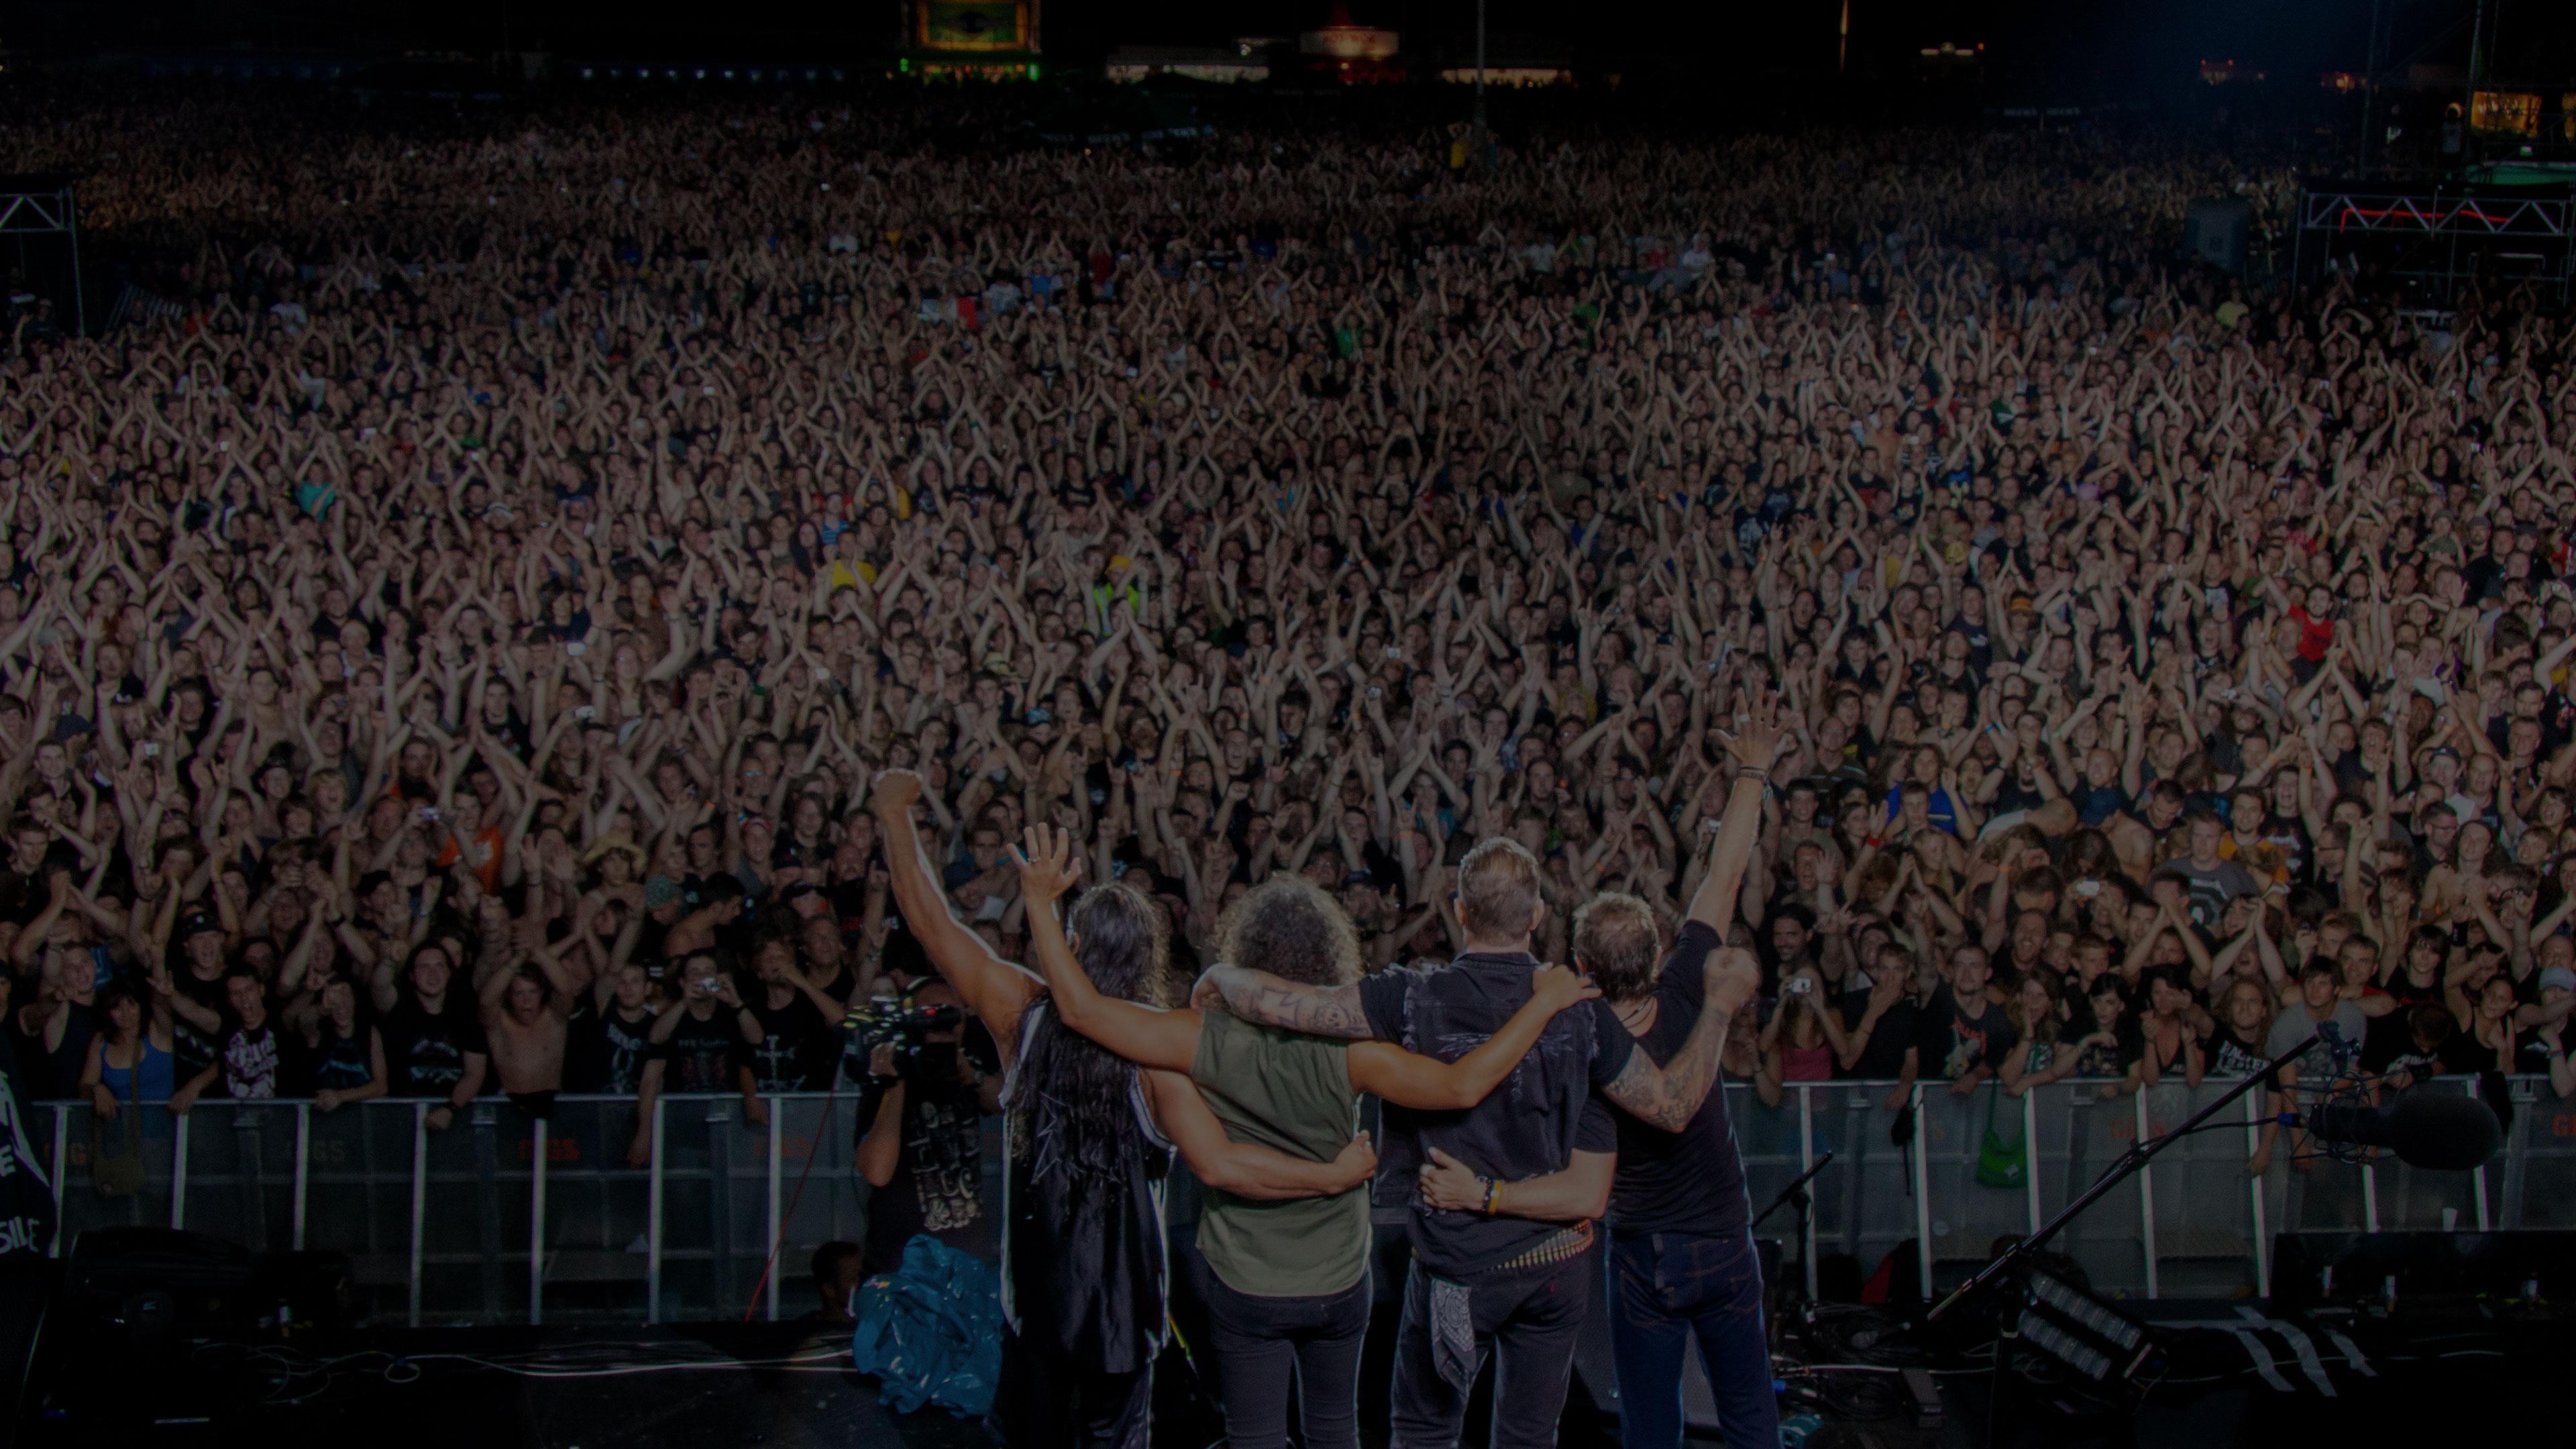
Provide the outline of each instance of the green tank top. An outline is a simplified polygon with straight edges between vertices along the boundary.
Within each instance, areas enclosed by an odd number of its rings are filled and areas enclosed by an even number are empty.
[[[1294,1157],[1330,1162],[1348,1146],[1358,1125],[1358,1095],[1349,1080],[1346,1043],[1251,1025],[1219,1010],[1203,1014],[1191,1077],[1231,1140],[1267,1146]],[[1368,1185],[1363,1184],[1332,1197],[1259,1202],[1206,1188],[1198,1241],[1216,1277],[1240,1294],[1269,1297],[1314,1296],[1340,1292],[1359,1282],[1367,1267],[1370,1238]]]

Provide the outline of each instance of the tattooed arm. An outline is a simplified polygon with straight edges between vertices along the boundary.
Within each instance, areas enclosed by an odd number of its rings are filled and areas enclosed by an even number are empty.
[[[1357,1040],[1374,1039],[1375,1035],[1362,1004],[1359,984],[1353,983],[1327,988],[1292,983],[1269,974],[1220,963],[1205,971],[1193,991],[1191,1005],[1202,1010],[1219,1007],[1246,1021],[1320,1036]]]
[[[1749,952],[1731,948],[1711,952],[1706,964],[1706,994],[1699,1016],[1679,1051],[1660,1069],[1643,1051],[1632,1051],[1619,1075],[1601,1089],[1612,1102],[1649,1125],[1671,1133],[1681,1131],[1701,1107],[1714,1081],[1727,1025],[1759,987],[1759,967]]]
[[[1611,1101],[1648,1124],[1669,1132],[1679,1132],[1698,1111],[1715,1080],[1726,1026],[1759,989],[1759,967],[1749,952],[1725,947],[1711,952],[1704,964],[1704,993],[1697,1018],[1681,1049],[1659,1069],[1643,1051],[1632,1051],[1620,1074],[1601,1089]],[[1740,887],[1756,844],[1763,786],[1779,748],[1775,698],[1759,690],[1745,700],[1737,731],[1727,744],[1736,773],[1720,828],[1713,834],[1709,867],[1692,901],[1691,918],[1713,929],[1722,941],[1737,909]]]

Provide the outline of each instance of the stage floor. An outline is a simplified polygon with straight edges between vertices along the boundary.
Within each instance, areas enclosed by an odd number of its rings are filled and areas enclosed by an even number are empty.
[[[637,1446],[759,1446],[763,1449],[989,1449],[983,1425],[936,1410],[900,1416],[878,1405],[876,1382],[849,1370],[847,1332],[805,1324],[700,1324],[651,1329],[582,1328],[370,1329],[285,1343],[199,1340],[134,1351],[57,1354],[42,1372],[17,1442],[28,1445],[168,1446],[349,1444],[477,1449],[633,1449]],[[2026,1389],[1996,1444],[2053,1449],[2120,1443],[2219,1449],[2319,1437],[2350,1443],[2398,1442],[2455,1419],[2463,1403],[2493,1426],[2563,1423],[2562,1365],[2576,1338],[2558,1323],[2349,1324],[2350,1341],[2231,1302],[2157,1305],[2143,1316],[2174,1339],[2173,1378],[2115,1425],[2047,1423]],[[1843,1413],[1826,1408],[1810,1449],[1973,1449],[1982,1445],[1989,1374],[1948,1367],[1937,1375],[1948,1422],[1927,1426],[1889,1404],[1874,1413],[1842,1396]],[[1178,1354],[1167,1354],[1158,1374],[1153,1449],[1204,1449],[1222,1444],[1222,1425]],[[1558,1430],[1561,1449],[1614,1449],[1617,1429],[1578,1382]],[[1384,1449],[1385,1378],[1380,1352],[1362,1383],[1364,1449]],[[1479,1385],[1463,1449],[1482,1444],[1487,1395]],[[1820,1371],[1796,1367],[1794,1354],[1781,1370],[1800,1389],[1818,1386]],[[1787,1413],[1817,1404],[1794,1389]],[[1881,1370],[1860,1387],[1893,1389]]]
[[[437,1445],[447,1449],[622,1449],[642,1445],[764,1446],[768,1449],[982,1449],[992,1444],[979,1423],[934,1410],[901,1416],[879,1406],[875,1381],[850,1370],[848,1331],[798,1323],[611,1330],[573,1328],[362,1330],[325,1342],[249,1345],[221,1342],[182,1343],[141,1362],[62,1369],[25,1428],[28,1445],[283,1445],[298,1444]]]

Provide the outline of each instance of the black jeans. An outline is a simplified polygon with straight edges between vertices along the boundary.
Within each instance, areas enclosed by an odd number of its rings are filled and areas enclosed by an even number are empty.
[[[1292,1368],[1297,1386],[1302,1445],[1307,1449],[1355,1449],[1357,1442],[1357,1372],[1369,1318],[1370,1286],[1366,1276],[1342,1292],[1324,1295],[1269,1297],[1238,1293],[1211,1273],[1207,1278],[1210,1340],[1219,1369],[1219,1385],[1229,1449],[1282,1449],[1287,1441],[1287,1408]]]
[[[1484,1274],[1467,1283],[1477,1367],[1489,1356],[1496,1358],[1490,1449],[1546,1449],[1554,1444],[1567,1390],[1573,1350],[1592,1298],[1596,1261],[1589,1253],[1523,1272]],[[1454,1386],[1439,1372],[1433,1345],[1431,1277],[1417,1260],[1408,1276],[1391,1403],[1391,1449],[1454,1449],[1459,1438],[1470,1384]]]
[[[1151,1413],[1153,1376],[1151,1370],[1122,1374],[1097,1373],[1051,1345],[1006,1330],[991,1419],[996,1438],[1010,1449],[1146,1449]]]

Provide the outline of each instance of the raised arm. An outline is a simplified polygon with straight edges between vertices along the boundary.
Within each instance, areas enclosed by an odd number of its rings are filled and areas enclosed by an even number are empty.
[[[1747,700],[1747,711],[1726,745],[1734,775],[1721,822],[1714,836],[1709,866],[1694,894],[1688,916],[1711,927],[1722,940],[1737,912],[1741,887],[1760,835],[1763,796],[1779,746],[1776,697],[1766,691],[1757,691]]]
[[[922,778],[908,770],[889,770],[877,777],[871,805],[881,829],[892,892],[906,926],[921,943],[930,961],[992,1034],[1006,1058],[1016,1050],[1018,1018],[1044,987],[1039,978],[1023,967],[1000,959],[977,935],[957,922],[923,849],[910,809],[922,792]]]
[[[1706,991],[1700,1014],[1679,1051],[1660,1068],[1642,1051],[1631,1051],[1626,1066],[1603,1090],[1612,1102],[1641,1120],[1666,1132],[1680,1132],[1698,1111],[1714,1081],[1727,1024],[1759,988],[1759,967],[1751,953],[1728,947],[1711,953],[1706,964]]]
[[[1166,1011],[1106,996],[1098,991],[1075,956],[1054,906],[1071,890],[1081,871],[1081,859],[1068,830],[1038,825],[1027,829],[1025,847],[1013,850],[1022,883],[1032,955],[1060,1019],[1068,1027],[1136,1065],[1188,1075],[1196,1057],[1200,1023],[1199,1011],[1191,1006]]]

